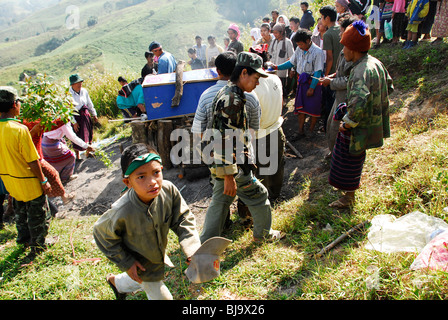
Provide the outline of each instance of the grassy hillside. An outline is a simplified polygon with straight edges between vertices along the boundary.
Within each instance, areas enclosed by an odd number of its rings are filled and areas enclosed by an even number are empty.
[[[57,3],[59,0],[0,0],[0,4],[2,8],[0,11],[0,28],[4,29],[24,19],[35,12],[47,7],[51,6]]]
[[[145,63],[144,54],[150,42],[155,40],[161,42],[165,49],[174,54],[177,59],[188,60],[187,49],[193,45],[195,35],[201,35],[204,40],[211,34],[216,35],[218,44],[222,45],[228,25],[232,22],[238,22],[243,32],[243,40],[250,44],[249,27],[248,22],[260,21],[262,16],[270,15],[270,11],[275,8],[286,10],[291,1],[282,0],[260,1],[255,8],[251,0],[236,1],[232,0],[168,0],[164,1],[146,0],[98,0],[94,1],[80,0],[61,0],[57,4],[28,15],[23,19],[14,23],[10,22],[8,27],[0,30],[0,79],[3,84],[14,84],[25,69],[50,74],[57,79],[66,79],[68,75],[76,71],[83,72],[93,65],[100,71],[119,73],[123,70],[133,70],[138,74]],[[13,6],[8,1],[4,0],[0,2],[12,10]]]
[[[166,50],[171,52],[179,59],[187,59],[186,49],[194,44],[194,35],[199,34],[205,38],[214,33],[221,40],[230,22],[218,14],[213,2],[204,0],[176,1],[159,1],[149,0],[138,4],[121,9],[105,10],[105,3],[117,5],[121,1],[61,1],[58,5],[42,10],[9,28],[0,32],[0,54],[2,58],[0,65],[0,76],[3,84],[17,81],[20,73],[25,69],[29,69],[49,73],[56,77],[66,78],[69,74],[94,64],[99,68],[116,71],[129,68],[139,72],[145,63],[144,54],[150,42],[155,40],[161,42]],[[66,24],[66,10],[69,5],[76,5],[79,9],[79,29],[67,29]],[[50,48],[52,43],[59,43],[60,45],[44,55],[36,55],[36,49],[46,43]],[[86,26],[90,17],[97,17],[97,23],[91,27]]]

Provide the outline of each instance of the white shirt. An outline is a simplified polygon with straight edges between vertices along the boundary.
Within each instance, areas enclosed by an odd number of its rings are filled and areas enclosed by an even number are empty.
[[[223,80],[218,80],[216,84],[205,90],[200,97],[191,130],[194,133],[203,133],[207,129],[212,128],[213,118],[213,102],[216,95],[229,81]],[[245,92],[246,100],[246,111],[249,128],[255,131],[259,130],[261,110],[259,100],[256,94],[252,91],[251,93]]]
[[[77,136],[73,130],[70,123],[68,123],[54,130],[47,132],[44,133],[44,136],[48,138],[56,140],[60,140],[65,136],[75,144],[85,149],[89,146],[89,145]]]
[[[81,90],[79,94],[72,89],[72,87],[70,87],[69,91],[73,98],[75,103],[75,108],[79,111],[83,106],[87,107],[91,115],[96,117],[97,113],[95,108],[91,100],[87,90],[85,88],[81,88]],[[72,123],[76,123],[76,121],[72,119]]]
[[[206,51],[207,63],[209,63],[212,59],[217,57],[220,53],[224,52],[224,49],[218,45],[215,45],[215,47],[208,47]],[[208,67],[207,65],[206,67]]]
[[[269,74],[268,78],[259,78],[259,85],[254,90],[259,100],[261,109],[260,128],[257,132],[257,140],[267,135],[280,128],[284,120],[281,116],[283,101],[282,83],[280,79],[277,75]]]
[[[269,53],[272,55],[271,62],[276,65],[279,65],[289,60],[293,56],[294,52],[293,44],[292,43],[290,39],[286,38],[282,39],[284,40],[279,41],[276,39],[272,40],[272,41],[269,47]],[[279,70],[278,69],[277,74],[280,78],[285,78],[288,74],[288,70]],[[280,52],[283,48],[283,47],[284,42],[285,44],[285,50],[286,52],[284,57],[283,58],[279,57]]]
[[[197,44],[192,46],[194,47],[192,48],[196,49],[197,57],[199,60],[204,61],[206,60],[206,52],[207,46],[205,44],[201,44],[201,46],[200,48]]]

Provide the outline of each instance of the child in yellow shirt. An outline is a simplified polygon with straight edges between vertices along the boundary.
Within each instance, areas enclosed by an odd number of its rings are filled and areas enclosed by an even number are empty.
[[[45,238],[48,232],[49,222],[51,217],[47,202],[46,193],[50,191],[50,187],[46,178],[42,172],[39,161],[39,156],[27,127],[21,124],[14,118],[20,114],[21,103],[16,90],[11,87],[0,87],[0,169],[0,175],[7,190],[14,199],[14,204],[16,215],[16,224],[18,232],[17,243],[31,246],[32,253],[36,253],[45,248]]]

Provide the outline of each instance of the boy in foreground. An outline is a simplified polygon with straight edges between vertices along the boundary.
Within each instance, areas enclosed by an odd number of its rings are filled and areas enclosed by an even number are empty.
[[[146,292],[148,299],[155,300],[173,300],[172,295],[163,282],[166,261],[169,266],[170,262],[165,254],[169,230],[173,230],[179,238],[180,245],[188,259],[194,254],[201,245],[196,229],[194,216],[185,202],[177,188],[170,182],[163,179],[161,158],[144,144],[134,144],[125,149],[121,158],[121,165],[124,178],[123,181],[129,190],[95,223],[93,232],[96,243],[101,251],[125,273],[117,275],[109,274],[106,279],[118,299],[124,299],[126,294],[142,289]]]

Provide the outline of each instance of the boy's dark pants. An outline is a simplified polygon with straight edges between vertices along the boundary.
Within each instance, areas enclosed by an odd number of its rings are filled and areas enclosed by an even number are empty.
[[[274,144],[271,144],[271,139],[269,135],[264,138],[257,140],[257,159],[256,163],[257,167],[256,176],[262,183],[267,189],[269,194],[269,198],[273,200],[279,197],[281,189],[283,184],[284,170],[285,161],[284,156],[284,152],[286,140],[284,133],[281,127],[276,132],[277,141],[274,141]],[[277,154],[277,160],[278,168],[269,175],[260,175],[260,168],[268,168],[270,164],[261,164],[258,157],[259,152],[266,152],[266,155]],[[272,150],[275,148],[277,150]],[[262,148],[263,150],[259,149]]]
[[[16,217],[16,225],[18,233],[17,240],[18,244],[28,244],[32,247],[43,247],[45,243],[45,238],[48,233],[49,225],[51,217],[46,195],[43,195],[29,202],[25,202],[14,200],[14,206]]]

